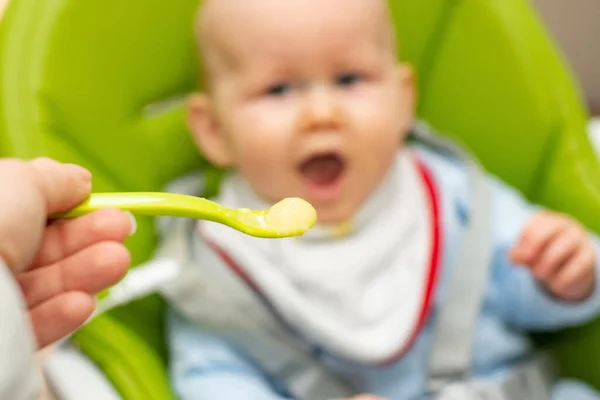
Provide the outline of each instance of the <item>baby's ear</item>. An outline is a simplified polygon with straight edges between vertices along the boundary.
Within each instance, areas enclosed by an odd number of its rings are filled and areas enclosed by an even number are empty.
[[[194,94],[188,99],[187,123],[197,145],[205,157],[212,163],[220,167],[226,167],[231,166],[233,159],[227,140],[224,135],[210,100],[206,94]]]
[[[401,105],[400,106],[400,116],[401,132],[407,132],[413,126],[416,107],[416,99],[417,97],[415,85],[413,68],[408,64],[401,63],[397,65],[397,73]]]

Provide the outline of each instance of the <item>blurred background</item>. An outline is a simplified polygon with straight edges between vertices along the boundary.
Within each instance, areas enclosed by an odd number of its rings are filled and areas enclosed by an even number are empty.
[[[557,0],[533,0],[547,26],[568,58],[585,91],[589,106],[593,114],[600,115],[600,47],[595,39],[600,37],[600,0],[577,0],[573,1]]]
[[[578,0],[574,1],[556,0],[533,0],[534,3],[551,33],[568,59],[584,91],[591,112],[595,117],[590,123],[590,133],[592,141],[598,153],[600,154],[600,49],[595,38],[600,38],[600,0]]]
[[[578,0],[574,1],[560,0],[533,0],[533,3],[538,10],[546,25],[571,64],[574,71],[582,86],[592,114],[600,117],[600,47],[594,38],[600,38],[600,0]],[[592,121],[592,129],[595,133],[594,136],[596,147],[600,152],[600,122]],[[8,2],[17,0],[0,0],[0,17]]]
[[[557,0],[533,0],[546,24],[561,48],[568,58],[585,92],[590,108],[594,115],[600,115],[600,47],[596,39],[600,37],[600,0],[577,0],[573,1]]]
[[[573,1],[561,0],[532,0],[548,28],[570,63],[584,91],[591,114],[595,117],[590,123],[590,131],[592,142],[600,155],[600,47],[594,38],[600,38],[600,0],[577,0]],[[7,3],[14,0],[0,0],[0,18]]]
[[[590,109],[594,115],[600,116],[600,47],[595,39],[600,38],[600,0],[533,0],[533,3],[539,11],[547,26],[569,60],[585,92]],[[17,0],[0,0],[0,16],[9,1],[19,1]]]
[[[533,0],[533,4],[536,6],[548,28],[569,60],[584,90],[591,112],[596,116],[600,116],[600,47],[596,41],[600,36],[600,0]],[[0,16],[4,9],[9,0],[0,0]]]

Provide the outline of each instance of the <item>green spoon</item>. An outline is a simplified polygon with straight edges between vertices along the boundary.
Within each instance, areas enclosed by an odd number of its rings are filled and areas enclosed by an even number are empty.
[[[297,236],[301,235],[309,229],[313,227],[316,221],[316,211],[308,202],[299,198],[287,198],[277,203],[267,210],[231,209],[206,199],[197,197],[179,194],[154,192],[133,192],[129,193],[94,193],[79,205],[67,212],[53,215],[53,219],[74,218],[104,208],[116,208],[139,215],[154,216],[166,216],[183,217],[213,221],[223,224],[251,236],[266,238],[279,238]]]

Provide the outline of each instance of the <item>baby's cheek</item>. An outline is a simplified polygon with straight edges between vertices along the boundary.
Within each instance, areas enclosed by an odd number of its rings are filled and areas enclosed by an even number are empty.
[[[379,168],[389,168],[395,159],[398,152],[402,146],[400,135],[396,134],[392,134],[389,130],[386,130],[387,126],[382,126],[380,131],[372,136],[371,140],[364,143],[365,149],[369,149],[369,156],[375,161]]]
[[[233,132],[233,138],[236,143],[238,157],[243,159],[254,160],[253,162],[258,162],[271,159],[271,154],[280,150],[286,139],[285,134],[286,130],[275,121],[268,120],[267,115],[263,116],[259,112],[258,115],[251,114],[239,120]]]
[[[279,146],[275,146],[267,144],[264,146],[258,146],[246,147],[245,154],[241,157],[238,166],[238,171],[250,184],[255,192],[266,200],[275,201],[281,200],[282,196],[286,194],[286,186],[288,169],[284,163],[285,152],[283,152]]]
[[[268,147],[258,147],[251,150],[247,147],[245,154],[240,157],[240,163],[238,164],[238,168],[241,173],[249,179],[255,180],[258,179],[267,180],[271,179],[275,169],[273,157],[274,158],[273,149]]]
[[[298,102],[292,99],[286,100],[257,101],[248,105],[242,110],[240,119],[241,129],[248,130],[252,130],[256,132],[262,132],[269,136],[279,132],[290,131],[297,124],[299,115]]]

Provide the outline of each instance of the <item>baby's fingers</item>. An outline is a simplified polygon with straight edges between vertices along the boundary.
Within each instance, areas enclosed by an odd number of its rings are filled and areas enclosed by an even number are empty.
[[[561,267],[581,249],[586,239],[585,232],[576,225],[571,225],[551,240],[549,242],[536,259],[531,267],[533,275],[539,280],[543,282],[549,282],[556,274],[560,272]]]
[[[581,247],[579,251],[575,254],[559,272],[549,285],[549,288],[555,296],[567,301],[579,301],[585,299],[591,292],[594,286],[596,278],[595,272],[596,257],[594,247],[590,244]]]
[[[542,211],[531,218],[525,227],[516,245],[512,248],[509,256],[513,263],[532,266],[538,258],[545,247],[559,234],[568,226],[568,220],[560,215]]]

